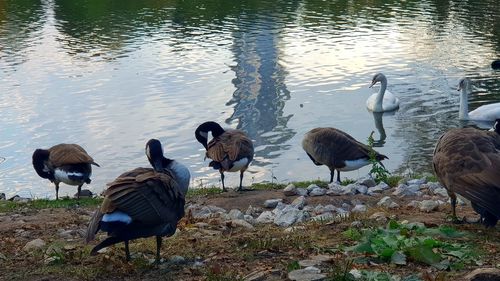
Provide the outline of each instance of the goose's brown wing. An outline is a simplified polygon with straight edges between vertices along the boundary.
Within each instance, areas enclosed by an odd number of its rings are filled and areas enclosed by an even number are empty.
[[[471,128],[465,128],[463,129],[453,129],[444,134],[439,140],[434,151],[433,166],[435,172],[439,180],[449,191],[458,193],[467,199],[494,214],[500,218],[500,136],[491,132],[487,132]]]
[[[340,160],[352,160],[369,157],[369,147],[366,145],[359,142],[349,135],[348,134],[334,128],[315,128],[307,133],[303,140],[302,145],[305,151],[315,159],[319,163],[329,166],[336,166],[334,162],[338,162]]]
[[[227,130],[226,132],[210,141],[208,145],[207,157],[213,160],[218,162],[222,162],[226,157],[233,161],[240,159],[244,157],[253,158],[254,149],[252,141],[246,135],[243,131],[237,130]]]
[[[94,161],[92,157],[88,155],[86,151],[80,146],[76,144],[59,144],[54,146],[49,149],[49,160],[52,165],[57,167],[59,166],[75,164],[91,164],[98,165]]]
[[[109,184],[107,189],[104,193],[105,198],[101,208],[101,213],[109,213],[118,210],[128,214],[134,220],[147,224],[157,224],[171,222],[177,222],[184,214],[184,209],[185,199],[173,177],[167,173],[157,173],[153,169],[145,168],[137,168],[119,176],[116,180]]]

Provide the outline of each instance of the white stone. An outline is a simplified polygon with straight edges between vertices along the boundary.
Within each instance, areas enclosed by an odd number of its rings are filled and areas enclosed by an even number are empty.
[[[406,184],[409,185],[417,185],[419,186],[423,184],[427,183],[427,182],[426,178],[419,178],[421,179],[416,179],[408,180]]]
[[[287,196],[293,196],[297,194],[297,190],[294,184],[290,184],[284,188],[283,191],[284,195]]]
[[[293,281],[319,281],[327,279],[325,274],[321,274],[321,272],[318,268],[314,267],[308,267],[304,269],[294,270],[288,273],[288,279],[292,280]]]
[[[46,245],[45,241],[39,238],[28,242],[28,244],[27,242],[23,248],[24,251],[27,251],[39,249],[45,246]]]
[[[433,200],[425,200],[420,203],[420,210],[422,211],[429,212],[433,211],[437,209],[439,205],[439,203]]]
[[[319,187],[313,189],[309,192],[309,196],[321,196],[325,195],[327,190]]]
[[[391,206],[391,203],[395,203],[394,202],[391,197],[387,196],[386,196],[379,200],[379,203],[378,201],[377,206],[388,208]]]
[[[363,213],[367,211],[367,206],[365,205],[355,205],[353,209],[350,211],[353,213]]]
[[[308,196],[308,192],[307,189],[303,188],[297,188],[296,191],[296,195],[301,196]]]
[[[368,187],[364,185],[358,185],[356,190],[357,190],[358,193],[363,194],[367,194],[368,192]]]
[[[230,210],[228,214],[229,218],[234,219],[244,219],[244,214],[238,209],[234,209]]]
[[[259,223],[265,224],[266,223],[271,223],[274,221],[275,215],[270,211],[264,211],[257,217],[256,222]]]
[[[367,177],[363,177],[357,180],[356,182],[357,184],[366,186],[368,189],[368,187],[372,187],[376,186],[376,183],[374,179],[368,176]]]
[[[438,195],[446,198],[448,197],[448,193],[446,189],[444,188],[437,188],[432,191],[432,192],[434,195]]]
[[[241,219],[234,219],[230,221],[232,225],[239,226],[244,228],[248,230],[254,230],[254,229],[253,225],[252,225],[246,221]]]
[[[299,209],[303,209],[303,208],[306,204],[306,200],[304,196],[299,196],[292,201],[291,205]]]
[[[319,188],[319,186],[315,184],[311,184],[306,188],[308,192],[309,192],[316,188]]]
[[[267,208],[275,208],[278,204],[282,202],[282,199],[269,199],[264,202],[264,207]]]

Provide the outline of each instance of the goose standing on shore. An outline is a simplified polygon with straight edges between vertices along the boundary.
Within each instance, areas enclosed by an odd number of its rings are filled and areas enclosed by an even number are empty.
[[[468,78],[464,78],[459,81],[457,91],[461,91],[460,97],[459,118],[461,120],[489,121],[493,121],[500,118],[500,103],[494,103],[481,106],[470,112],[468,112],[468,96],[471,91],[472,81]]]
[[[372,79],[371,85],[368,87],[371,88],[378,82],[382,83],[379,92],[373,94],[367,99],[366,104],[369,111],[376,112],[384,112],[398,110],[400,102],[398,98],[393,95],[390,91],[386,90],[387,86],[387,79],[385,75],[381,73],[377,73]]]
[[[157,244],[156,253],[156,263],[160,262],[160,251],[163,236],[170,236],[175,233],[178,222],[184,215],[185,196],[187,192],[190,179],[190,174],[187,168],[179,162],[164,157],[161,143],[155,139],[151,139],[146,145],[146,155],[153,168],[138,168],[124,173],[108,184],[108,188],[104,192],[104,200],[101,206],[94,214],[89,223],[86,236],[87,243],[93,240],[98,230],[108,232],[108,237],[92,249],[91,255],[95,255],[101,249],[121,242],[125,244],[126,259],[130,261],[129,240],[155,236]]]
[[[370,164],[370,154],[371,148],[365,144],[361,143],[348,134],[338,129],[327,127],[325,128],[316,128],[306,133],[302,142],[302,147],[315,165],[326,165],[330,170],[330,182],[333,182],[335,169],[337,172],[337,182],[340,182],[340,171],[351,171],[356,170],[366,165]],[[376,160],[380,162],[388,157],[376,152]]]
[[[224,180],[224,172],[235,172],[240,171],[240,183],[237,191],[242,190],[242,182],[244,173],[252,160],[254,155],[254,149],[252,141],[242,130],[230,129],[224,130],[217,122],[209,121],[200,125],[195,131],[195,138],[206,148],[206,157],[213,160],[209,164],[210,167],[219,170],[221,178],[223,191],[226,191]],[[208,132],[212,132],[213,139],[208,142]]]
[[[76,144],[59,144],[47,149],[36,149],[32,156],[32,163],[35,170],[40,177],[48,179],[55,184],[56,194],[56,201],[58,198],[59,184],[62,182],[70,185],[74,185],[78,186],[77,198],[79,198],[81,192],[81,188],[84,183],[90,184],[91,180],[92,169],[91,165],[99,166],[87,152],[80,146]]]
[[[473,128],[458,128],[452,129],[441,136],[436,145],[433,158],[433,169],[439,181],[447,190],[451,200],[452,214],[453,221],[457,222],[456,207],[457,193],[471,202],[473,209],[480,214],[482,223],[489,227],[495,226],[500,216],[500,132],[497,121],[494,132],[480,130]]]

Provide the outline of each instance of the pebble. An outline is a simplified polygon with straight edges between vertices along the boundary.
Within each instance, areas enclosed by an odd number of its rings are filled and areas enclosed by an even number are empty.
[[[230,210],[228,214],[229,218],[234,219],[244,219],[244,214],[238,209],[234,209]]]

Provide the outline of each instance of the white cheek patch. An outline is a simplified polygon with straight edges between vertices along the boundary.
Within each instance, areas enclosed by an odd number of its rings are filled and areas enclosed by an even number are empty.
[[[146,155],[148,159],[151,159],[150,150],[149,146],[147,146],[146,149]]]
[[[243,158],[237,161],[233,162],[233,165],[231,169],[227,171],[231,172],[235,172],[240,170],[248,166],[249,160],[248,162],[248,158]]]
[[[125,213],[118,211],[113,212],[108,214],[105,214],[102,219],[103,222],[122,222],[126,224],[130,224],[132,222],[132,218],[128,215]]]

